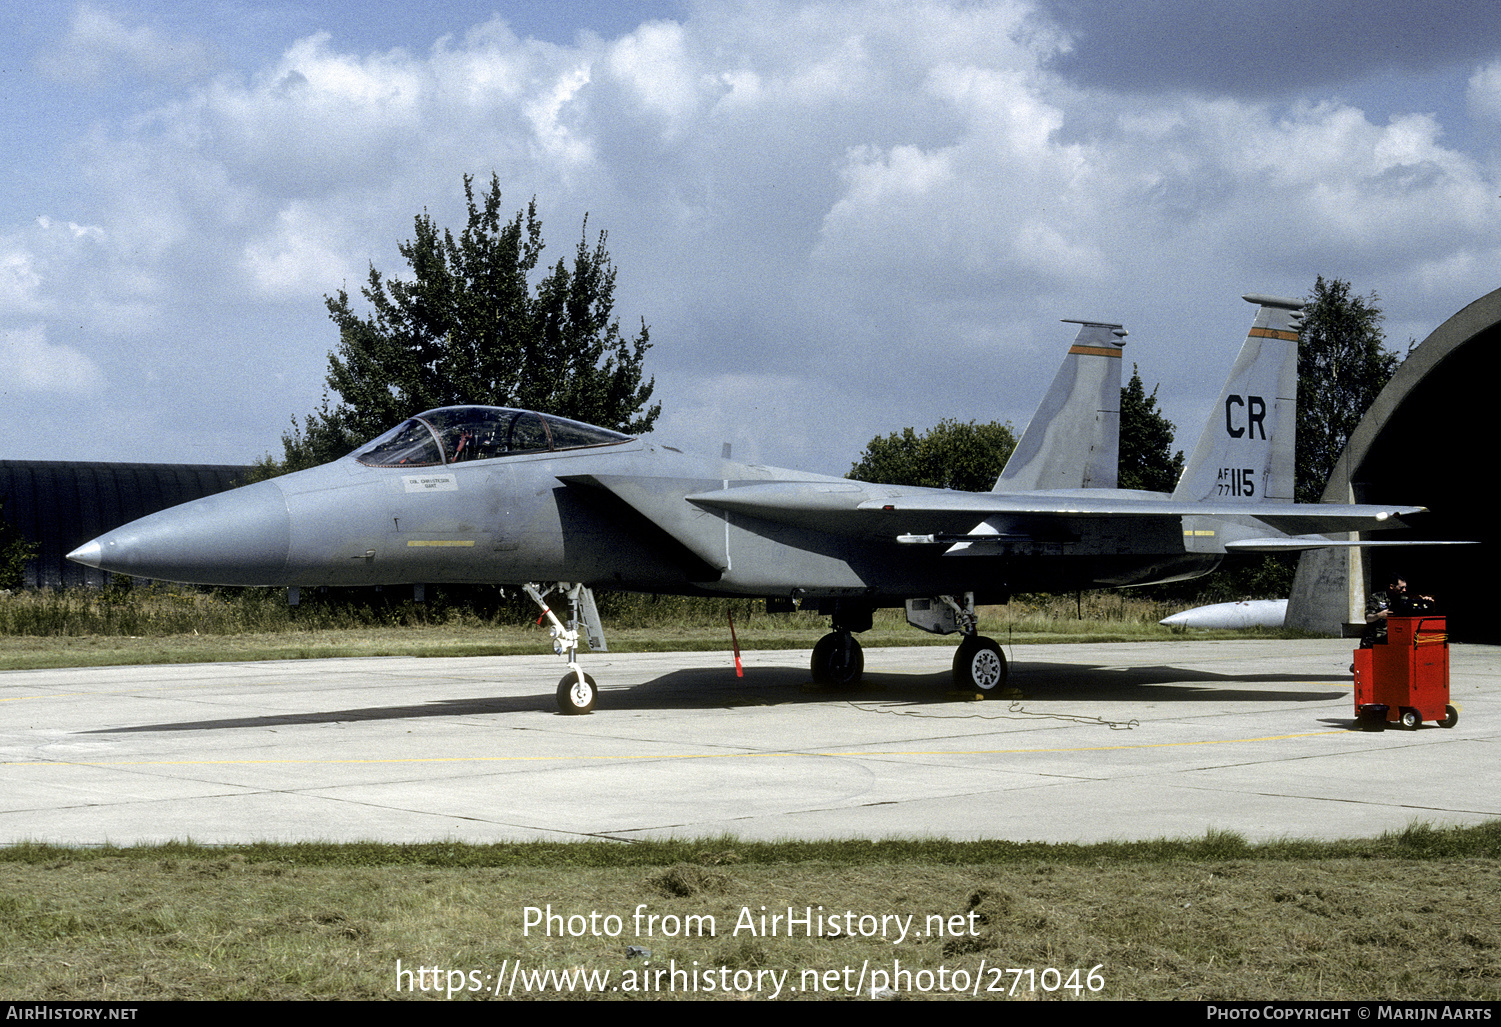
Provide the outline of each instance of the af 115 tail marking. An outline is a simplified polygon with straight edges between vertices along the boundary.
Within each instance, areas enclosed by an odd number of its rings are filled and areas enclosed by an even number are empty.
[[[1297,352],[1303,301],[1247,294],[1246,301],[1258,304],[1257,315],[1216,403],[1172,498],[1194,502],[1233,500],[1249,503],[1289,503],[1294,493],[1297,369]],[[1223,551],[1220,526],[1203,517],[1184,518],[1184,546],[1191,552]]]

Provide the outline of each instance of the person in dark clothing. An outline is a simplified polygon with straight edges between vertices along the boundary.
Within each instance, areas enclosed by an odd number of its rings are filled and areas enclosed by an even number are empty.
[[[1369,648],[1374,644],[1385,644],[1387,640],[1387,621],[1390,616],[1408,616],[1434,608],[1432,597],[1423,595],[1415,596],[1409,595],[1406,581],[1399,575],[1392,575],[1385,589],[1371,594],[1366,605],[1366,628],[1361,637],[1360,648]]]

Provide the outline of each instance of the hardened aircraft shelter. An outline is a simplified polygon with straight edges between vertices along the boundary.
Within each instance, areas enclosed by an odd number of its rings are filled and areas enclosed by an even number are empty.
[[[1492,391],[1501,376],[1501,289],[1472,302],[1441,325],[1408,355],[1354,432],[1321,497],[1325,503],[1421,503],[1432,511],[1405,531],[1382,532],[1379,537],[1478,541],[1481,545],[1332,550],[1309,553],[1302,560],[1289,606],[1288,625],[1325,634],[1349,633],[1364,620],[1364,598],[1394,572],[1404,576],[1413,592],[1435,595],[1447,616],[1451,639],[1501,643],[1501,619],[1489,612],[1498,581],[1493,519],[1477,515],[1481,499],[1488,495],[1498,407]]]

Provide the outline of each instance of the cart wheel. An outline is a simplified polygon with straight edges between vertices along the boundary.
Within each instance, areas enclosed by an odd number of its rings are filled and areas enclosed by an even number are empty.
[[[1446,716],[1438,722],[1440,727],[1447,728],[1453,728],[1457,723],[1459,718],[1459,714],[1456,708],[1449,704],[1446,708]]]
[[[1408,708],[1402,710],[1400,716],[1400,724],[1404,729],[1413,730],[1417,729],[1422,721],[1418,711]]]

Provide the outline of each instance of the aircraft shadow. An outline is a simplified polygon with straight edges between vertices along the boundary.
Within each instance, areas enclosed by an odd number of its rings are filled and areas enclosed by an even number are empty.
[[[1089,700],[1195,702],[1323,702],[1349,693],[1337,686],[1346,680],[1342,675],[1268,674],[1262,672],[1214,673],[1170,667],[1088,667],[1075,664],[1013,663],[1007,687],[1026,701],[1040,702]],[[960,700],[947,669],[926,674],[866,672],[857,688],[841,689],[813,685],[807,670],[792,668],[755,668],[743,679],[735,679],[731,672],[717,668],[677,670],[625,690],[601,690],[601,704],[614,707],[651,708],[781,704],[789,702],[818,703],[843,700],[868,700],[932,702],[947,695]],[[1266,687],[1280,683],[1302,687]],[[1335,687],[1322,687],[1325,680]]]
[[[552,692],[546,695],[483,697],[438,701],[416,705],[358,708],[285,714],[272,714],[244,717],[95,729],[79,734],[121,734],[184,731],[199,731],[373,721],[467,716],[535,711],[541,708],[554,709],[555,704]]]
[[[928,673],[867,672],[859,686],[846,690],[813,685],[808,670],[800,667],[756,667],[739,679],[726,667],[680,669],[625,688],[602,684],[598,711],[607,715],[610,710],[695,709],[868,701],[931,703],[947,698],[963,701],[953,687],[946,657],[938,662],[943,669]],[[1063,701],[1242,702],[1251,703],[1327,701],[1348,694],[1342,675],[1290,675],[1259,672],[1219,673],[1162,666],[1112,667],[1057,663],[1027,662],[1012,665],[1008,689],[1016,690],[1024,701],[1040,704]],[[97,729],[80,734],[117,734],[244,729],[389,720],[413,720],[556,710],[554,693],[550,690],[539,694],[479,697],[411,704],[215,719]],[[1280,683],[1302,687],[1267,687]]]
[[[1347,693],[1351,682],[1347,674],[1268,673],[1251,667],[1239,672],[1214,672],[1166,666],[1084,666],[1061,663],[1025,663],[1013,667],[1009,684],[1033,699],[1096,699],[1149,698],[1176,701],[1258,701],[1263,702],[1324,701]],[[1275,690],[1270,685],[1288,686]]]

